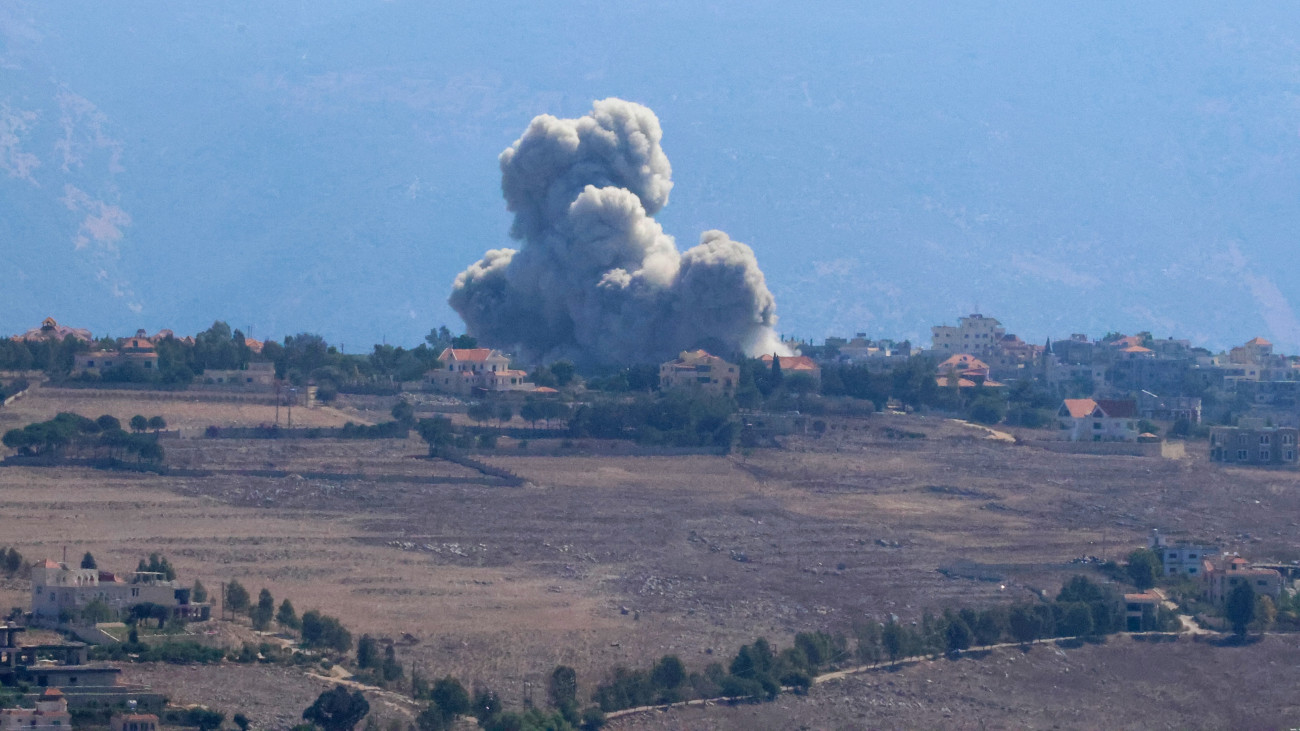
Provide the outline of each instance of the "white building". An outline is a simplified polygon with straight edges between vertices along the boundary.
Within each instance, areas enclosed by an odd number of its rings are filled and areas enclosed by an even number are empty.
[[[31,709],[15,708],[0,710],[0,731],[69,731],[72,725],[66,699],[57,688],[46,688]]]
[[[957,327],[942,325],[932,327],[932,350],[937,354],[949,355],[959,353],[968,353],[986,355],[1000,350],[1000,344],[1006,334],[1005,328],[996,319],[977,314],[959,318],[959,323]]]
[[[195,604],[190,601],[190,589],[173,580],[165,580],[159,573],[135,572],[126,580],[110,572],[94,569],[70,568],[65,564],[47,560],[32,567],[32,611],[35,624],[54,625],[65,623],[94,601],[100,601],[111,610],[122,612],[135,605],[147,603],[168,607],[174,615],[191,619],[204,620],[210,618],[210,606],[206,604]]]
[[[1067,441],[1121,442],[1136,442],[1139,435],[1136,402],[1132,400],[1065,399],[1058,411],[1058,424]]]
[[[484,348],[466,349],[447,348],[438,357],[441,368],[427,372],[425,376],[425,384],[442,391],[462,395],[469,395],[477,392],[532,391],[536,384],[526,381],[528,375],[524,370],[510,369],[510,358],[496,350]]]
[[[1149,548],[1161,558],[1165,577],[1179,575],[1200,578],[1203,570],[1203,561],[1218,554],[1218,547],[1181,542],[1170,544],[1166,536],[1154,528],[1148,542]]]

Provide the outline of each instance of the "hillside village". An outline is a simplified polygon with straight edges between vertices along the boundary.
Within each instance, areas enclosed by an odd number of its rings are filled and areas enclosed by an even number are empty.
[[[1168,438],[1208,440],[1207,452],[1214,461],[1257,466],[1296,467],[1300,403],[1300,356],[1274,353],[1271,343],[1257,336],[1220,354],[1192,345],[1187,340],[1109,333],[1097,340],[1080,333],[1039,345],[1024,342],[992,317],[972,313],[952,325],[935,325],[928,349],[887,340],[829,337],[819,344],[788,340],[793,355],[764,354],[755,359],[697,349],[658,364],[627,364],[623,369],[583,372],[564,359],[544,364],[521,364],[497,349],[479,347],[473,337],[436,329],[416,349],[379,345],[365,355],[348,355],[311,333],[286,337],[282,343],[257,341],[220,323],[195,336],[179,337],[169,330],[120,338],[95,338],[87,331],[61,325],[52,319],[0,343],[0,374],[11,373],[10,386],[36,377],[62,387],[182,389],[272,394],[280,403],[307,406],[333,401],[339,393],[437,394],[468,401],[513,404],[553,400],[567,404],[566,413],[592,401],[650,392],[697,392],[731,399],[742,412],[796,412],[814,416],[858,401],[877,411],[888,409],[947,414],[981,423],[1038,430],[1034,440],[1100,443],[1096,450],[1116,450],[1115,444],[1155,443]]]
[[[746,357],[694,348],[660,362],[592,370],[570,362],[526,363],[443,328],[412,349],[378,344],[367,354],[348,354],[310,333],[262,343],[220,323],[191,337],[166,331],[100,339],[52,320],[0,342],[0,420],[5,424],[3,469],[10,475],[118,474],[222,502],[303,516],[347,500],[346,515],[400,493],[404,500],[443,500],[447,491],[476,490],[485,507],[509,495],[547,494],[545,465],[574,459],[576,472],[599,483],[616,459],[700,460],[765,485],[785,468],[784,489],[879,490],[860,460],[918,455],[1033,465],[1036,470],[1182,470],[1193,463],[1235,481],[1241,472],[1288,475],[1297,467],[1299,357],[1278,354],[1260,337],[1218,354],[1146,333],[1025,343],[992,318],[976,314],[934,328],[930,347],[858,337],[784,343],[790,352]],[[982,563],[948,557],[922,559],[923,572],[978,588],[974,604],[949,596],[940,607],[892,606],[826,631],[795,623],[791,649],[745,644],[729,665],[673,680],[682,661],[671,652],[648,670],[583,668],[589,692],[534,701],[528,680],[519,711],[507,711],[481,680],[418,672],[411,657],[424,650],[414,626],[383,638],[354,615],[352,628],[314,608],[300,615],[273,578],[254,601],[233,572],[182,575],[157,552],[128,572],[98,566],[88,551],[77,565],[77,535],[62,535],[22,546],[26,553],[64,546],[62,559],[0,550],[5,587],[26,597],[0,625],[0,708],[0,730],[95,727],[147,731],[163,727],[248,728],[237,704],[213,710],[175,702],[167,685],[133,681],[139,666],[271,666],[307,679],[316,699],[262,723],[288,729],[287,717],[327,730],[331,703],[361,713],[382,707],[394,728],[598,728],[681,702],[771,700],[783,693],[807,693],[823,679],[1048,642],[1066,648],[1111,637],[1195,638],[1233,647],[1300,631],[1300,559],[1275,527],[1262,544],[1249,521],[1229,533],[1154,504],[1138,517],[1129,506],[1088,535],[1083,554],[1064,562],[1052,536],[1033,532],[1021,563]],[[498,558],[557,550],[549,540],[532,547],[509,530],[437,543],[417,521],[371,549],[482,568],[491,539],[507,546]],[[920,487],[921,500],[975,500],[971,521],[1014,519],[1020,511],[992,478],[976,487],[963,466],[949,481]],[[746,516],[726,547],[692,528],[687,543],[721,555],[728,571],[758,571],[762,542],[738,548],[747,531],[765,532],[762,522]],[[795,594],[852,570],[852,559],[791,567]],[[855,550],[912,553],[939,527],[896,538],[854,538]],[[565,543],[562,576],[581,576],[594,553]],[[213,569],[204,557],[172,539],[192,566]],[[636,625],[648,609],[624,604],[616,612]],[[806,459],[826,460],[837,468],[810,478]],[[28,410],[45,399],[77,409]],[[44,414],[45,420],[14,421],[16,413]],[[207,417],[221,404],[238,417]],[[794,601],[779,593],[765,607]],[[1115,509],[1096,503],[1089,517]]]

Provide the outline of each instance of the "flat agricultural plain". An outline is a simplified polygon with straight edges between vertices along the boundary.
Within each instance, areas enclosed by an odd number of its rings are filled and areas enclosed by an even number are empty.
[[[0,544],[14,545],[32,560],[93,552],[101,567],[127,571],[151,551],[166,554],[186,581],[198,577],[211,589],[230,579],[337,617],[354,633],[397,639],[399,659],[429,676],[456,675],[470,685],[488,685],[516,704],[529,692],[542,699],[545,677],[556,664],[574,665],[587,691],[617,665],[644,667],[663,654],[677,653],[691,670],[731,658],[738,646],[763,635],[779,646],[803,630],[844,631],[861,619],[918,618],[923,611],[1024,601],[1089,568],[1070,562],[1081,556],[1119,557],[1142,545],[1151,527],[1261,559],[1299,559],[1300,474],[1223,468],[1205,463],[1203,444],[1190,443],[1186,460],[1056,454],[991,438],[983,431],[935,418],[883,415],[835,424],[822,438],[790,438],[784,447],[722,457],[580,456],[588,445],[576,444],[576,456],[537,456],[507,445],[484,459],[527,478],[522,489],[476,484],[474,470],[425,458],[419,440],[340,441],[165,440],[168,464],[214,472],[201,478],[61,468],[0,468]],[[1257,646],[1230,649],[1183,641],[1154,647],[1122,639],[1061,653],[1052,647],[932,664],[820,685],[806,698],[783,697],[776,703],[619,720],[627,728],[829,728],[950,726],[953,717],[973,727],[1098,727],[1139,708],[1174,708],[1211,668],[1278,666],[1276,673],[1213,672],[1226,703],[1258,709],[1242,716],[1169,716],[1174,726],[1277,725],[1296,715],[1276,694],[1294,686],[1294,639],[1271,636]],[[207,702],[235,713],[228,698],[241,699],[254,723],[282,721],[273,711],[284,698],[311,698],[321,683],[243,666],[219,666],[175,674],[148,667],[127,668],[126,677],[149,681],[182,702]],[[161,413],[197,427],[260,418],[225,404],[182,399],[124,404],[117,416]],[[1078,678],[1115,678],[1112,684],[1091,683],[1088,697],[1115,716],[1081,716],[1043,684],[1052,672],[1062,693]],[[0,414],[1,429],[70,409],[63,397],[45,400],[38,390]],[[0,607],[28,605],[26,581],[0,584]],[[352,417],[344,407],[301,418],[340,423]],[[901,713],[902,700],[919,702],[937,715]],[[89,416],[107,411],[78,401],[76,410]],[[249,469],[281,471],[282,477],[249,477]],[[905,431],[925,438],[895,439]]]

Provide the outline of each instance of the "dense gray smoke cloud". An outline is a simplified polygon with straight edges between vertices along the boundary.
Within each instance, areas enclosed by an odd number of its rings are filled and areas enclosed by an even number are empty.
[[[666,205],[672,185],[670,164],[660,145],[662,134],[657,116],[642,105],[613,98],[596,102],[589,114],[574,120],[538,115],[520,138],[500,155],[503,194],[514,219],[510,235],[523,243],[519,249],[494,249],[456,277],[449,302],[483,345],[514,350],[529,359],[570,358],[583,363],[608,364],[660,361],[696,345],[755,354],[783,350],[775,333],[775,303],[751,249],[720,231],[705,231],[698,245],[682,253],[653,217]]]

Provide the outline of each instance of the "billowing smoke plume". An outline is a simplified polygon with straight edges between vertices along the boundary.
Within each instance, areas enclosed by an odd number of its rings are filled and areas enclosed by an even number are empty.
[[[656,362],[696,345],[751,354],[784,350],[774,332],[775,303],[750,248],[719,231],[705,231],[699,244],[683,253],[652,217],[666,205],[672,185],[670,164],[659,144],[662,134],[657,117],[645,106],[612,98],[594,103],[592,113],[577,119],[559,119],[548,115],[536,116],[520,139],[500,155],[503,194],[514,219],[510,235],[523,243],[519,249],[495,249],[457,276],[449,302],[482,344],[515,350],[524,357],[546,359],[565,357],[588,363]]]

